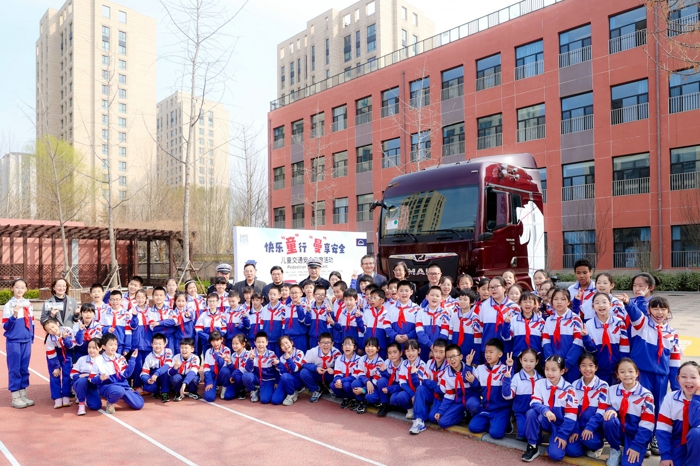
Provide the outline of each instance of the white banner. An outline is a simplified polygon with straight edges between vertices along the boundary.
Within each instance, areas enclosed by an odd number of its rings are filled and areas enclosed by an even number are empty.
[[[243,272],[244,264],[253,259],[257,264],[257,278],[269,283],[271,279],[268,271],[277,264],[284,269],[284,282],[299,282],[308,276],[307,261],[311,258],[317,258],[323,263],[320,275],[327,280],[331,271],[340,271],[344,280],[349,286],[353,270],[361,271],[361,257],[367,253],[367,234],[363,232],[354,232],[241,227],[234,227],[234,257],[233,272],[236,282],[244,279]]]

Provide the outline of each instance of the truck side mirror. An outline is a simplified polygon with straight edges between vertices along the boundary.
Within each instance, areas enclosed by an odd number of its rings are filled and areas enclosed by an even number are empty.
[[[495,235],[491,232],[486,232],[481,234],[477,237],[478,242],[479,241],[487,241],[493,238],[494,236]]]

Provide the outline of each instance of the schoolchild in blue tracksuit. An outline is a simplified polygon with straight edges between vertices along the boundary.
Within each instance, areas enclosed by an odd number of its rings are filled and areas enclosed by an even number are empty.
[[[194,354],[195,348],[195,343],[193,338],[188,337],[180,341],[180,352],[173,357],[173,366],[169,369],[170,385],[175,392],[175,396],[172,400],[177,402],[182,400],[186,396],[196,400],[200,398],[198,392],[200,361],[200,357]]]
[[[201,296],[198,293],[197,285],[195,280],[192,279],[185,282],[185,292],[187,295],[187,299],[188,307],[192,313],[194,312],[193,320],[196,321],[204,310],[206,306],[205,299]]]
[[[511,342],[507,346],[515,356],[520,355],[525,350],[529,348],[533,349],[539,354],[542,350],[542,334],[545,324],[545,320],[537,311],[539,300],[533,293],[526,292],[521,295],[519,301],[520,312],[512,313],[504,317],[505,322],[501,329],[501,337],[504,341]]]
[[[207,297],[207,310],[201,314],[196,323],[194,328],[196,336],[197,354],[204,353],[210,348],[210,336],[215,332],[219,333],[222,338],[226,336],[227,326],[226,318],[219,305],[219,296],[215,293],[210,293]]]
[[[379,369],[380,378],[376,381],[376,389],[373,394],[367,394],[366,401],[372,404],[380,404],[377,417],[385,417],[391,409],[390,402],[391,397],[397,392],[401,390],[398,380],[398,373],[403,361],[401,355],[401,345],[397,342],[393,342],[388,345],[387,352],[387,358]]]
[[[624,322],[627,329],[630,324],[629,316],[622,301],[611,294],[615,284],[613,276],[608,273],[600,273],[596,278],[595,285],[598,292],[606,293],[609,296],[612,307],[610,311],[611,314]]]
[[[661,406],[657,421],[656,434],[662,462],[672,461],[674,466],[690,466],[696,464],[700,454],[700,368],[695,361],[687,361],[680,367],[678,378],[681,389],[667,394]]]
[[[280,378],[271,400],[272,405],[282,404],[286,406],[290,406],[297,401],[298,394],[302,387],[302,384],[300,376],[304,355],[299,349],[295,348],[290,337],[285,335],[280,338],[279,342],[282,353],[277,364],[277,368],[280,374]]]
[[[76,362],[80,357],[88,355],[88,343],[95,338],[101,338],[102,334],[102,328],[99,322],[96,318],[95,307],[94,303],[85,303],[81,305],[79,320],[73,325],[73,334],[75,335],[82,330],[83,334],[83,343],[73,347],[73,358]]]
[[[27,282],[22,279],[16,279],[12,284],[11,289],[13,296],[5,305],[3,309],[3,327],[6,340],[6,347],[8,370],[8,388],[12,395],[12,406],[16,408],[23,408],[34,405],[33,401],[27,398],[26,390],[29,385],[29,366],[31,355],[31,347],[34,337],[34,320],[31,303],[23,297],[27,289]]]
[[[522,368],[517,373],[513,374],[512,359],[508,357],[506,364],[509,369],[504,376],[502,384],[502,394],[504,398],[513,402],[512,410],[516,421],[517,428],[516,439],[522,441],[526,439],[526,417],[527,413],[530,409],[530,404],[536,382],[542,378],[536,370],[539,362],[539,355],[533,348],[527,348],[518,355],[519,366]]]
[[[505,280],[501,277],[493,277],[488,283],[488,288],[490,292],[490,297],[478,303],[478,311],[475,309],[482,327],[481,359],[483,362],[483,356],[486,350],[486,343],[493,338],[499,338],[502,332],[502,328],[505,324],[505,316],[512,315],[520,311],[519,307],[509,299],[506,294],[506,285]]]
[[[392,394],[390,400],[390,405],[398,407],[407,411],[406,418],[411,420],[414,419],[413,399],[419,386],[426,380],[432,379],[432,374],[428,368],[427,364],[420,359],[420,346],[417,340],[409,340],[404,346],[404,351],[406,358],[401,364],[398,373],[399,384],[400,390]]]
[[[610,445],[610,453],[609,464],[619,464],[621,459],[623,466],[641,465],[652,437],[655,426],[654,401],[653,395],[638,382],[639,372],[635,363],[630,358],[621,358],[616,369],[616,375],[621,384],[610,386],[608,407],[603,416],[603,427],[606,439]]]
[[[332,287],[333,291],[333,297],[331,301],[330,318],[331,319],[328,323],[329,332],[332,334],[334,347],[339,351],[342,349],[343,333],[341,326],[334,325],[339,322],[341,316],[345,310],[344,292],[349,288],[344,281],[340,280],[335,283]]]
[[[175,332],[178,326],[178,322],[179,318],[175,310],[169,306],[169,301],[166,301],[166,290],[162,287],[155,287],[152,296],[154,304],[149,310],[149,327],[153,333],[161,333],[167,338],[167,347],[174,355],[175,351],[174,343],[175,337]]]
[[[203,365],[203,372],[205,383],[205,390],[203,396],[206,402],[213,402],[221,389],[222,399],[226,389],[230,382],[230,373],[229,364],[231,360],[231,352],[223,343],[223,336],[217,331],[213,331],[209,336],[209,343],[210,347],[205,353]]]
[[[106,406],[105,410],[107,414],[114,414],[115,410],[114,404],[122,399],[131,409],[140,410],[144,404],[144,399],[129,386],[128,379],[134,370],[135,362],[134,356],[138,355],[138,350],[134,350],[132,357],[127,364],[126,359],[117,352],[119,345],[117,336],[112,333],[105,333],[102,339],[103,353],[99,357],[95,358],[89,380],[98,387],[100,395],[106,399]],[[115,289],[111,295],[117,292]]]
[[[311,305],[302,303],[301,299],[303,291],[299,285],[293,285],[289,287],[291,302],[288,308],[288,314],[284,332],[292,340],[294,348],[304,353],[308,350],[308,345],[310,324],[313,324],[313,330],[320,329],[327,329],[326,322],[325,293],[325,289],[320,286],[315,287],[314,292],[322,296],[320,308],[314,308],[317,303],[315,300]],[[319,333],[315,334],[312,341],[317,341]],[[310,310],[315,309],[315,313]]]
[[[427,306],[421,308],[416,317],[416,333],[420,348],[420,358],[427,361],[433,343],[441,338],[447,340],[449,336],[450,321],[451,317],[448,311],[441,305],[442,299],[442,294],[440,287],[434,286],[429,289],[427,296],[428,303]]]
[[[268,292],[269,303],[263,307],[260,314],[260,318],[262,323],[262,331],[267,334],[268,344],[268,349],[272,351],[279,357],[281,353],[278,343],[280,337],[284,334],[287,314],[287,308],[279,301],[280,293],[279,287],[273,285]]]
[[[608,293],[597,292],[593,299],[594,316],[584,323],[582,330],[582,341],[585,350],[596,355],[598,366],[597,376],[609,384],[613,381],[614,368],[621,357],[628,356],[630,352],[627,329],[625,323],[611,314],[611,304]]]
[[[54,408],[66,407],[71,405],[70,396],[71,391],[70,376],[70,372],[72,368],[72,353],[71,349],[75,346],[83,343],[83,332],[79,331],[77,335],[73,335],[72,330],[67,327],[62,327],[56,319],[49,318],[43,322],[43,327],[47,334],[45,341],[47,362],[50,379],[50,388],[51,396],[54,401]]]
[[[565,379],[570,383],[578,379],[580,375],[578,368],[578,360],[583,349],[583,345],[581,331],[583,324],[579,316],[569,309],[569,293],[561,288],[556,288],[551,294],[551,302],[554,312],[546,321],[543,333],[542,343],[545,360],[554,355],[562,356],[566,363]]]
[[[148,355],[144,361],[140,377],[145,391],[153,394],[154,398],[159,397],[163,403],[169,402],[170,382],[170,376],[169,372],[173,363],[173,357],[172,350],[167,347],[166,337],[161,333],[154,333],[152,340],[152,345],[153,351]]]
[[[75,363],[70,372],[70,376],[72,383],[72,388],[75,393],[78,404],[78,410],[77,415],[81,416],[86,414],[86,406],[92,410],[97,410],[101,409],[101,400],[99,392],[96,385],[89,380],[89,378],[94,362],[100,355],[101,342],[99,338],[95,338],[83,343],[87,347],[88,354],[79,358]]]
[[[567,445],[571,435],[576,427],[578,408],[578,401],[573,387],[562,377],[566,371],[566,364],[562,356],[554,355],[545,360],[545,378],[538,380],[535,384],[535,388],[531,401],[531,409],[527,412],[526,423],[527,448],[522,457],[523,461],[530,462],[540,454],[537,446],[541,441],[541,431],[551,432],[548,454],[553,461],[560,461],[564,458]]]
[[[367,330],[363,318],[363,310],[358,304],[358,296],[357,291],[352,288],[348,288],[343,293],[343,306],[338,318],[333,325],[334,330],[342,336],[342,343],[348,336],[357,342],[361,339],[361,335]]]
[[[126,355],[132,347],[132,336],[133,330],[137,328],[138,324],[137,316],[133,314],[122,306],[122,295],[120,290],[112,290],[109,301],[110,306],[101,315],[102,335],[113,334],[117,337],[118,345],[118,353],[121,355]]]
[[[302,369],[300,373],[301,380],[311,393],[310,402],[317,402],[320,398],[322,394],[321,387],[327,388],[330,383],[333,379],[335,361],[340,355],[340,351],[333,346],[333,336],[327,332],[320,335],[317,346],[307,351],[304,357]]]
[[[385,331],[387,335],[388,343],[396,342],[402,345],[410,339],[418,339],[415,330],[416,317],[420,309],[418,305],[411,300],[413,289],[410,282],[404,280],[398,283],[397,291],[398,299],[394,304],[388,308],[387,319],[389,326],[385,326]]]
[[[459,292],[459,299],[453,310],[450,323],[449,336],[451,343],[456,344],[460,347],[461,354],[466,355],[470,354],[472,350],[476,350],[473,364],[478,365],[480,363],[482,331],[481,324],[477,315],[471,307],[478,298],[472,290],[464,289]]]
[[[247,337],[250,329],[250,321],[248,315],[248,310],[246,306],[240,304],[240,300],[238,292],[235,290],[231,290],[228,295],[228,305],[225,309],[225,318],[227,323],[226,340],[226,345],[232,350],[232,341],[235,336],[239,334],[242,334]]]
[[[476,387],[481,387],[482,403],[478,414],[473,417],[469,424],[469,429],[474,433],[488,432],[492,438],[497,439],[503,438],[510,420],[510,415],[512,407],[512,401],[503,397],[503,383],[505,375],[509,372],[509,368],[500,362],[503,355],[503,342],[497,339],[492,339],[487,342],[484,357],[485,363],[476,367],[473,373],[466,374],[466,380]]]
[[[274,391],[274,386],[279,378],[279,373],[276,367],[280,361],[274,352],[268,349],[269,343],[266,333],[261,331],[256,335],[255,342],[255,348],[249,352],[245,367],[245,372],[242,377],[242,381],[247,391],[250,391],[250,401],[266,404],[271,402]],[[272,303],[272,297],[270,292],[270,298]]]
[[[353,393],[359,402],[355,410],[359,414],[364,414],[366,410],[368,399],[372,400],[372,404],[379,403],[379,389],[376,385],[381,377],[380,369],[384,362],[381,356],[379,356],[379,341],[374,337],[367,337],[365,340],[365,353],[358,362],[353,375],[354,379],[351,385]]]
[[[364,348],[364,339],[371,337],[378,339],[379,354],[382,358],[386,358],[387,336],[386,328],[391,326],[387,320],[387,312],[384,304],[386,299],[385,291],[378,288],[371,291],[368,298],[369,306],[364,310],[363,319],[366,329],[359,344]]]
[[[340,407],[344,409],[348,407],[353,411],[357,408],[358,402],[352,390],[352,383],[354,380],[354,373],[360,358],[357,354],[357,344],[354,338],[350,337],[346,337],[342,343],[343,350],[341,355],[336,359],[334,367],[334,377],[330,386],[333,393],[342,400]]]
[[[131,331],[131,350],[138,350],[137,355],[132,357],[135,361],[135,367],[131,378],[133,389],[141,388],[143,384],[140,376],[145,358],[152,352],[151,341],[153,333],[149,324],[150,322],[147,292],[142,289],[135,292],[130,314],[136,318],[137,324]]]
[[[568,288],[569,299],[572,303],[573,310],[584,322],[592,318],[594,314],[592,303],[593,303],[593,297],[597,291],[593,279],[593,267],[591,262],[585,258],[580,258],[574,264],[574,272],[578,282]]]
[[[580,359],[579,367],[582,377],[572,384],[575,391],[579,407],[577,424],[566,448],[566,455],[573,457],[583,456],[588,451],[593,452],[593,456],[599,456],[603,445],[604,432],[602,428],[603,416],[608,407],[609,393],[609,385],[595,374],[598,367],[595,354],[589,353],[583,353]]]
[[[224,395],[224,399],[231,400],[235,398],[242,399],[246,399],[246,391],[243,382],[243,375],[248,357],[251,348],[247,338],[244,334],[238,334],[233,339],[231,343],[232,350],[231,353],[231,361],[229,365],[230,377],[229,384],[226,388]]]
[[[256,336],[263,328],[262,314],[263,306],[263,298],[261,294],[257,293],[253,293],[251,296],[251,304],[248,315],[250,323],[250,328],[248,332],[248,340],[254,342]]]
[[[176,324],[174,330],[173,355],[179,354],[181,341],[185,338],[194,338],[194,328],[196,321],[195,313],[188,306],[186,293],[181,292],[176,292],[174,298],[173,317],[175,318]]]

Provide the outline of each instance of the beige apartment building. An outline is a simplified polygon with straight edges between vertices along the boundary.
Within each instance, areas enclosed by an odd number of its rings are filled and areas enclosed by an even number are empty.
[[[331,9],[307,21],[307,28],[277,46],[277,94],[279,98],[336,75],[343,73],[361,72],[360,66],[388,54],[435,35],[434,23],[424,15],[422,11],[402,0],[361,0],[341,10]]]
[[[40,34],[36,44],[36,130],[38,139],[50,135],[70,142],[83,156],[84,165],[102,184],[103,196],[107,194],[105,167],[110,166],[114,200],[127,199],[129,190],[135,189],[143,182],[144,174],[152,167],[156,153],[156,20],[107,0],[69,0],[58,10],[48,9],[40,21]],[[94,216],[100,212],[101,202],[93,203]]]
[[[221,103],[195,98],[195,105],[199,112],[198,122],[195,126],[192,180],[193,185],[203,187],[230,186],[229,164],[229,113]],[[186,141],[189,136],[191,98],[189,94],[178,91],[158,103],[156,119],[158,148],[157,167],[159,178],[169,185],[184,185],[185,175],[183,161],[186,156]]]

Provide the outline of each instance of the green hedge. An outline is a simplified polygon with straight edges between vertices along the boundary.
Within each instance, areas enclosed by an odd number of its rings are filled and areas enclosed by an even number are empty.
[[[0,305],[3,305],[9,301],[12,297],[12,290],[0,290]],[[39,295],[39,289],[34,289],[32,290],[28,290],[25,294],[25,298],[30,299],[38,299]]]
[[[700,272],[678,272],[674,273],[664,272],[655,272],[651,274],[659,279],[661,283],[656,289],[659,291],[690,291],[695,292],[700,291]],[[618,274],[612,273],[615,281],[615,290],[632,290],[632,280],[635,274]],[[576,275],[569,273],[563,274],[556,274],[560,281],[568,282],[572,282],[576,281]]]

